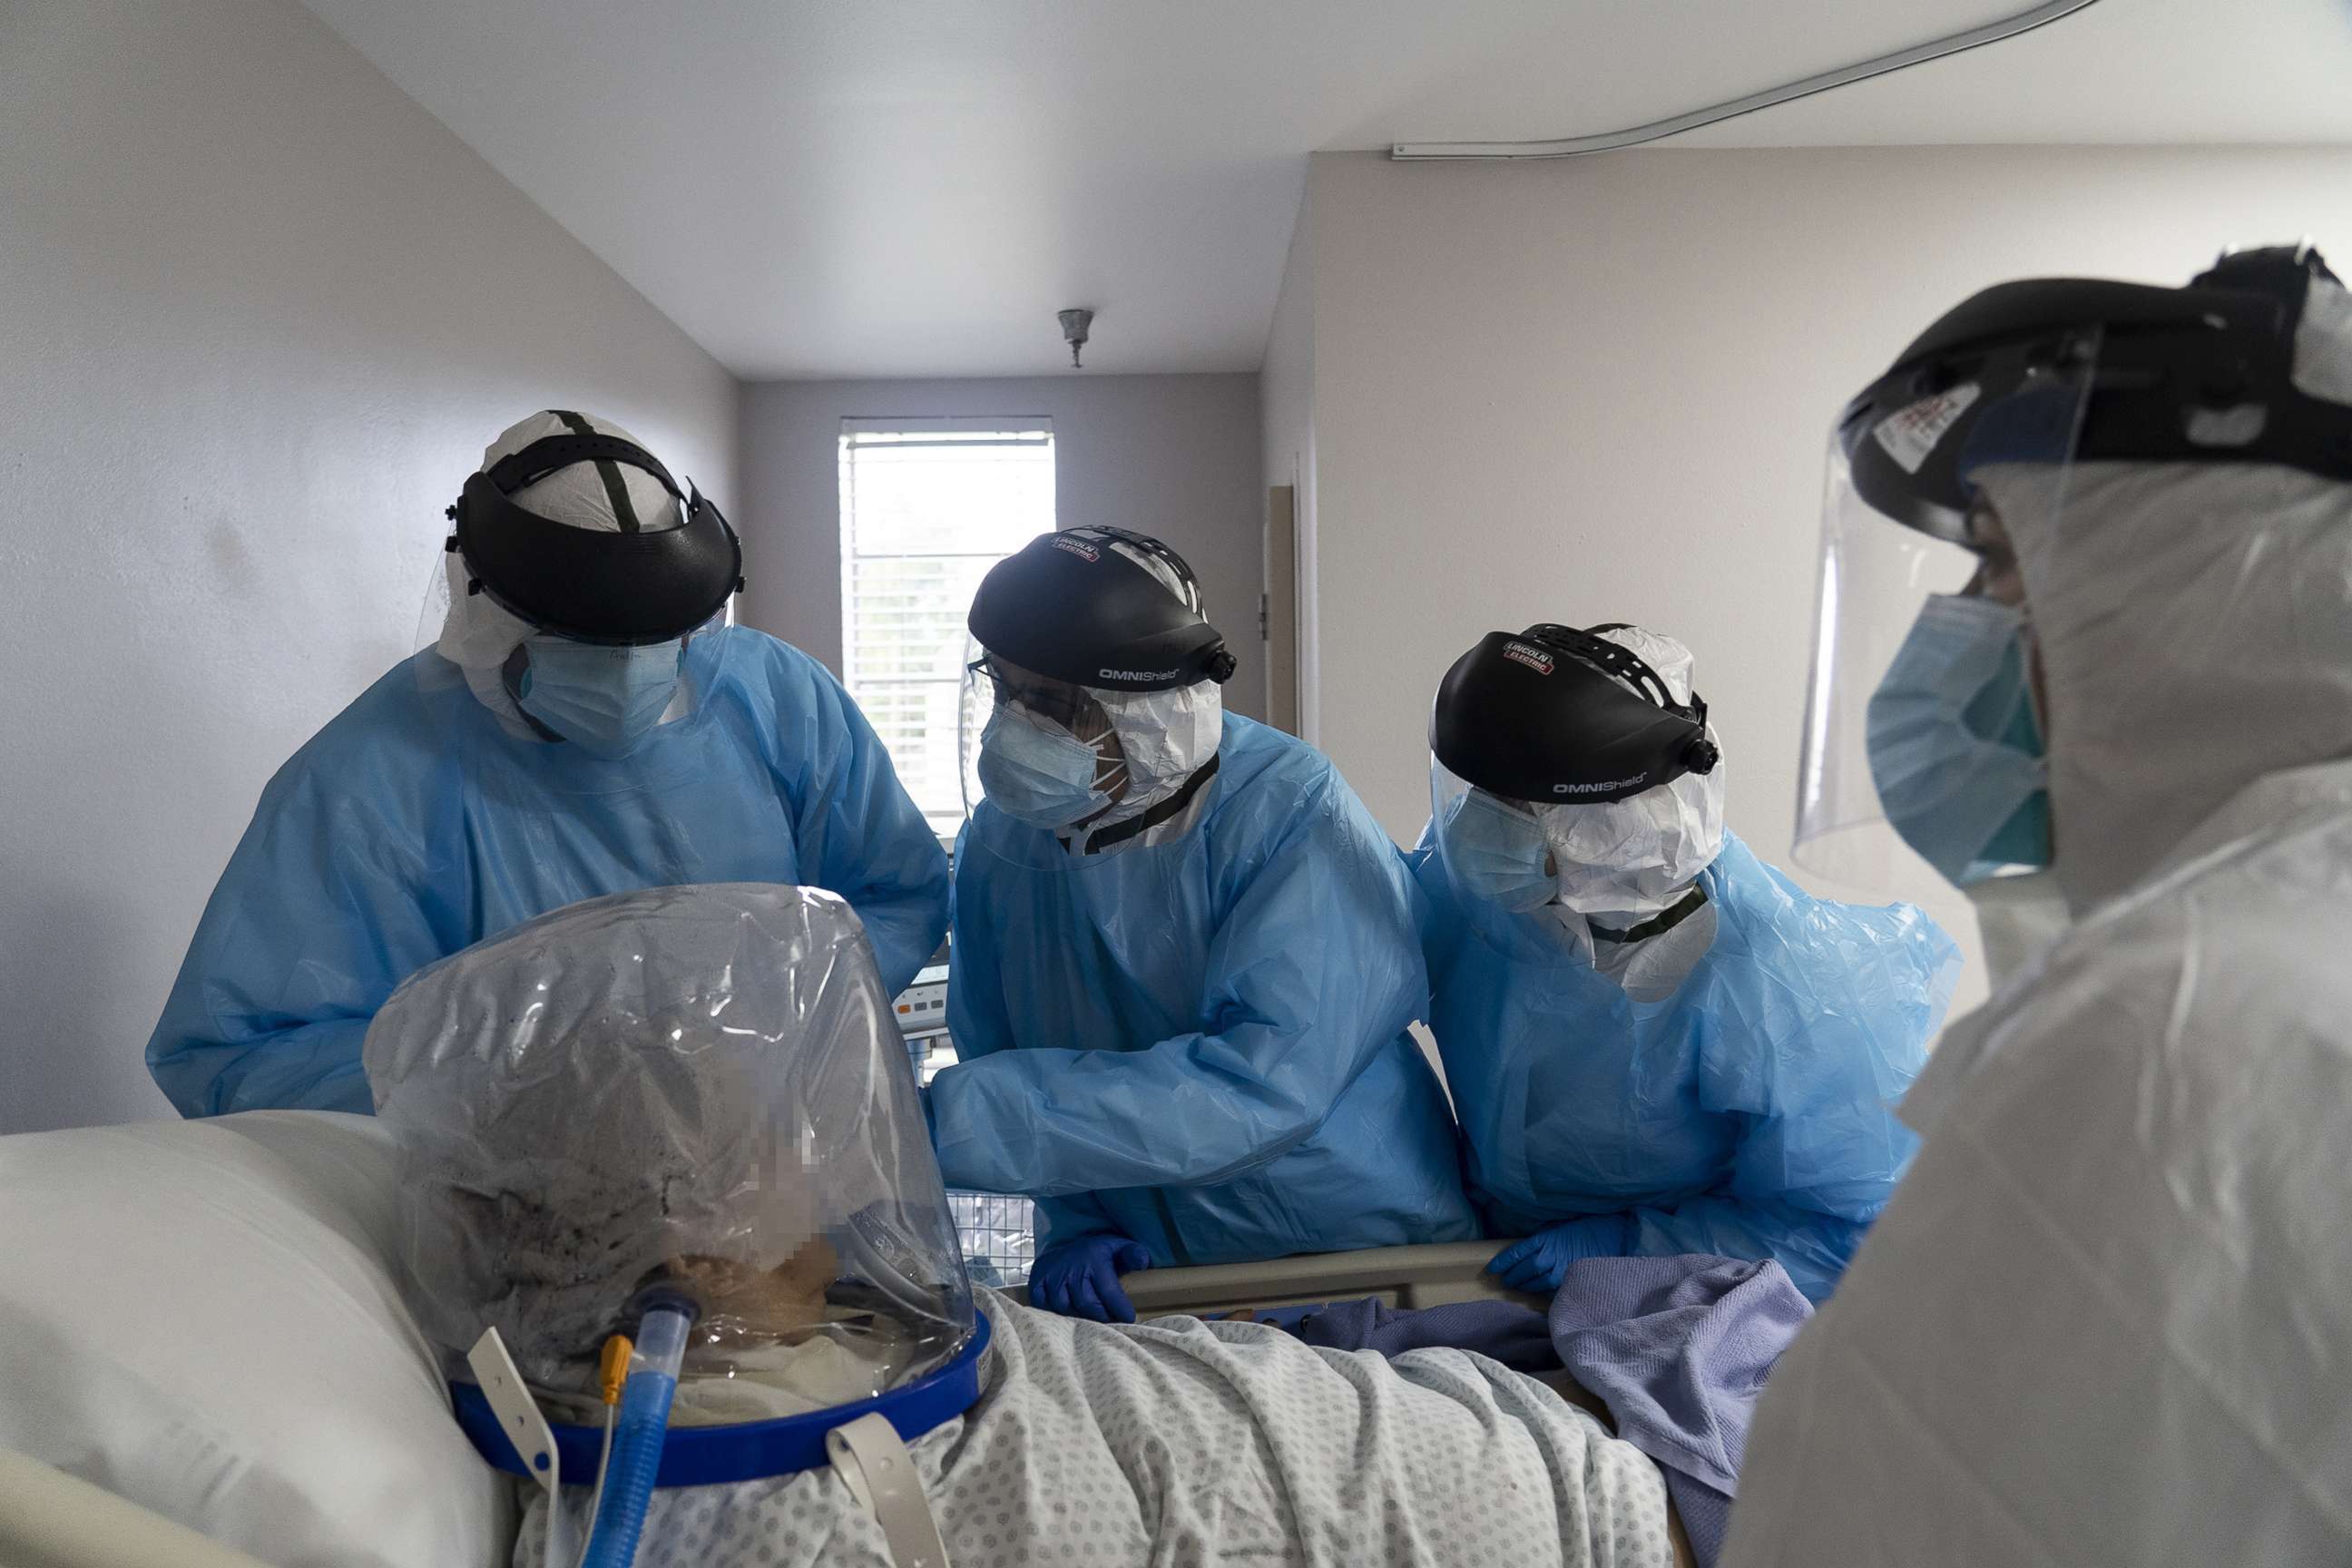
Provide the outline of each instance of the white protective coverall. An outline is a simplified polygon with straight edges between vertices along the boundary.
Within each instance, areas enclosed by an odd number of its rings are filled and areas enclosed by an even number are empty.
[[[1726,1563],[1738,1568],[1803,1564],[2313,1564],[2352,1561],[2352,487],[2269,466],[2087,464],[2074,470],[2062,523],[2034,504],[2009,509],[2045,676],[2056,870],[2076,923],[1945,1037],[1901,1109],[1924,1147],[1832,1300],[1778,1366],[1753,1427]],[[2333,334],[2315,364],[2347,364],[2343,292],[2316,289],[2304,331]],[[1996,504],[2023,469],[1982,476]]]

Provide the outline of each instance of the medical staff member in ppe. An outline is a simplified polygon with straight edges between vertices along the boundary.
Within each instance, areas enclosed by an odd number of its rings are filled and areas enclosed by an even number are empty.
[[[976,594],[968,624],[981,649],[967,710],[986,710],[976,770],[983,790],[958,844],[949,1024],[961,1063],[939,1074],[929,1093],[937,1146],[950,1186],[1031,1194],[1040,1201],[1045,1237],[1030,1282],[1033,1300],[1059,1310],[1132,1321],[1118,1272],[1475,1237],[1477,1224],[1460,1186],[1454,1131],[1436,1078],[1406,1031],[1427,994],[1404,875],[1394,847],[1325,758],[1296,739],[1223,710],[1218,691],[1235,661],[1204,616],[1192,571],[1160,542],[1112,529],[1088,528],[1042,536],[991,570]]]
[[[1437,1041],[1469,1144],[1471,1184],[1495,1234],[1522,1237],[1490,1265],[1507,1285],[1548,1293],[1578,1258],[1700,1253],[1779,1262],[1810,1299],[1826,1299],[1915,1146],[1891,1109],[1918,1070],[1959,970],[1956,945],[1917,908],[1840,905],[1809,896],[1725,828],[1726,768],[1682,643],[1633,626],[1491,632],[1451,668],[1438,689],[1431,726],[1433,818],[1412,860],[1422,895]]]
[[[274,777],[209,903],[146,1053],[154,1079],[186,1116],[269,1107],[370,1110],[360,1047],[372,1016],[398,984],[424,965],[551,908],[646,886],[737,881],[813,884],[842,894],[859,912],[887,984],[902,988],[936,947],[946,924],[946,859],[868,724],[834,679],[803,653],[729,621],[741,561],[736,535],[709,499],[688,491],[620,426],[562,410],[525,418],[499,437],[453,507],[446,562],[446,607],[436,644],[393,668],[309,742]]]
[[[2315,253],[2298,247],[2230,255],[2182,289],[2057,278],[1993,287],[1947,313],[1848,406],[1835,437],[1816,693],[1800,828],[1811,850],[1862,847],[1892,828],[1937,868],[1965,880],[2047,861],[2074,919],[1977,1013],[1954,1024],[1901,1110],[1924,1146],[1836,1300],[1778,1366],[1752,1431],[1727,1562],[1773,1565],[1853,1553],[1899,1563],[2315,1563],[2351,1561],[2352,1178],[2342,1149],[2352,1102],[2352,300]]]

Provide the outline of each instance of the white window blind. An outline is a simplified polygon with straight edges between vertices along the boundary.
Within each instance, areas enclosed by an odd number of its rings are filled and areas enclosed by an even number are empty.
[[[887,748],[902,782],[940,836],[951,838],[963,815],[957,729],[968,611],[976,585],[991,566],[1055,524],[1054,445],[1049,420],[1022,419],[844,420],[839,450],[845,684]]]

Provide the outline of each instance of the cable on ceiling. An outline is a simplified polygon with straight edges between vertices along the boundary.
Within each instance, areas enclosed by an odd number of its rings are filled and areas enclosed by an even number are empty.
[[[1508,142],[1431,142],[1393,143],[1391,155],[1397,161],[1509,160],[1581,156],[1635,146],[2015,37],[2088,8],[2098,0],[2045,0],[2024,11],[1970,29],[1723,102],[1622,130],[1559,140]]]

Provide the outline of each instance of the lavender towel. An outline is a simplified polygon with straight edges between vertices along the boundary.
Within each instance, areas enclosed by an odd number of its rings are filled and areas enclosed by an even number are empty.
[[[1772,1366],[1812,1312],[1810,1304],[1778,1263],[1687,1256],[1589,1258],[1570,1265],[1549,1314],[1549,1336],[1560,1360],[1577,1382],[1606,1402],[1622,1436],[1659,1463],[1701,1568],[1712,1568],[1723,1546],[1753,1407]]]

